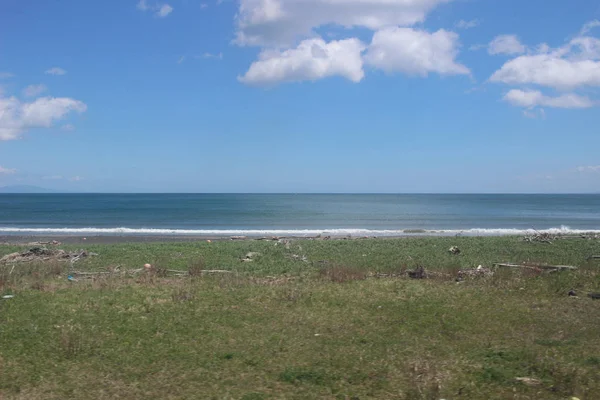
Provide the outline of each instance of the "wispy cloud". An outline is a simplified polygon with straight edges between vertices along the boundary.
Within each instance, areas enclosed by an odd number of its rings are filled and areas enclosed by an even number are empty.
[[[8,79],[14,77],[14,74],[8,72],[4,72],[0,71],[0,79]]]
[[[528,118],[535,119],[545,119],[546,115],[545,110],[542,108],[536,108],[532,109],[529,109],[523,110],[523,115]]]
[[[167,4],[163,4],[165,5],[160,6],[156,13],[157,16],[162,18],[167,16],[173,11],[173,7]]]
[[[600,165],[593,165],[589,166],[580,166],[575,169],[579,172],[585,172],[600,173]]]
[[[36,97],[41,94],[47,90],[47,87],[43,84],[40,84],[36,85],[30,85],[23,89],[23,95],[26,97]]]
[[[461,20],[456,23],[455,22],[455,27],[459,29],[470,29],[478,26],[481,24],[481,20],[477,19],[472,19],[474,20]]]
[[[61,127],[61,130],[66,131],[73,131],[75,130],[75,126],[71,124],[66,124]]]
[[[507,55],[522,54],[527,50],[525,46],[520,42],[519,38],[515,35],[499,35],[493,39],[490,43],[488,47],[488,53],[492,55],[503,54]]]
[[[173,11],[173,7],[167,3],[163,4],[158,3],[151,5],[149,5],[147,0],[140,0],[137,4],[137,8],[142,11],[150,11],[154,13],[154,15],[160,18],[163,18],[169,15]]]
[[[45,74],[59,76],[64,75],[68,72],[67,71],[59,67],[54,67],[45,71]]]
[[[52,175],[50,176],[43,176],[42,179],[47,180],[60,180],[64,179],[62,175]]]
[[[201,58],[208,59],[216,59],[220,60],[223,59],[223,53],[221,52],[217,54],[214,54],[207,52],[201,56]]]
[[[186,59],[188,57],[184,56],[182,56],[178,59],[177,63],[179,64],[183,63]]]
[[[0,166],[0,175],[11,175],[16,173],[18,171],[15,169],[7,168]]]
[[[80,176],[75,176],[71,178],[68,180],[76,182],[84,180],[84,178]]]
[[[600,20],[593,20],[586,23],[585,23],[580,32],[580,36],[583,36],[590,32],[590,31],[594,28],[600,27]]]

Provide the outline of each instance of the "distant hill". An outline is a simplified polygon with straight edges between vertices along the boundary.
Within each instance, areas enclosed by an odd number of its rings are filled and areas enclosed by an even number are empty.
[[[9,186],[0,187],[0,193],[58,193],[58,191],[53,190],[35,186],[27,185],[13,185]]]

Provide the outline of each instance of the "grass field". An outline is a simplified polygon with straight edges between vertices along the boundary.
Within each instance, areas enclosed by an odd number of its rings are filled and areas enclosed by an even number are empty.
[[[130,270],[151,262],[158,270],[129,275],[118,273],[70,282],[67,277],[72,270],[68,262],[0,265],[0,295],[15,295],[0,301],[0,398],[11,399],[320,399],[569,399],[600,399],[600,302],[587,297],[587,292],[600,291],[600,260],[588,260],[589,255],[600,254],[600,240],[562,239],[550,244],[524,242],[517,237],[460,238],[432,238],[341,240],[295,240],[287,245],[271,241],[245,241],[59,246],[67,251],[82,247],[99,255],[76,262],[73,268],[80,271]],[[455,281],[458,270],[500,261],[576,265],[579,270],[549,273],[529,269],[497,269],[492,276]],[[430,273],[428,279],[410,279],[404,272],[422,266]],[[165,276],[164,269],[190,271],[190,277]],[[2,245],[0,256],[25,248]],[[229,270],[233,273],[201,274],[203,269]],[[455,245],[462,249],[459,255],[449,254],[448,247]],[[239,261],[249,252],[257,253],[251,262]],[[579,297],[566,296],[574,288]]]

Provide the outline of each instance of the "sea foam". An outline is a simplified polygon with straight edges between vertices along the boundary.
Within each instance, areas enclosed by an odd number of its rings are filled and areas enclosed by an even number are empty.
[[[389,230],[367,229],[240,229],[176,229],[154,228],[129,228],[125,227],[105,228],[88,227],[84,228],[34,228],[12,227],[0,227],[0,234],[32,234],[42,235],[47,234],[70,235],[78,235],[82,234],[91,235],[121,236],[131,235],[206,236],[226,237],[231,236],[248,236],[252,237],[269,236],[286,236],[305,237],[321,235],[326,236],[405,236],[493,236],[522,235],[538,233],[561,234],[565,235],[584,234],[588,233],[599,234],[600,230],[592,230],[572,229],[566,226],[536,230],[532,229],[500,228],[440,229],[403,229]]]

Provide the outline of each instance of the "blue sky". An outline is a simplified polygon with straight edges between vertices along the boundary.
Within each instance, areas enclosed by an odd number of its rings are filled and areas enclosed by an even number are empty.
[[[148,0],[62,1],[2,0],[0,4],[0,185],[28,184],[69,191],[116,192],[600,192],[600,3],[593,1],[386,0],[210,0]]]

